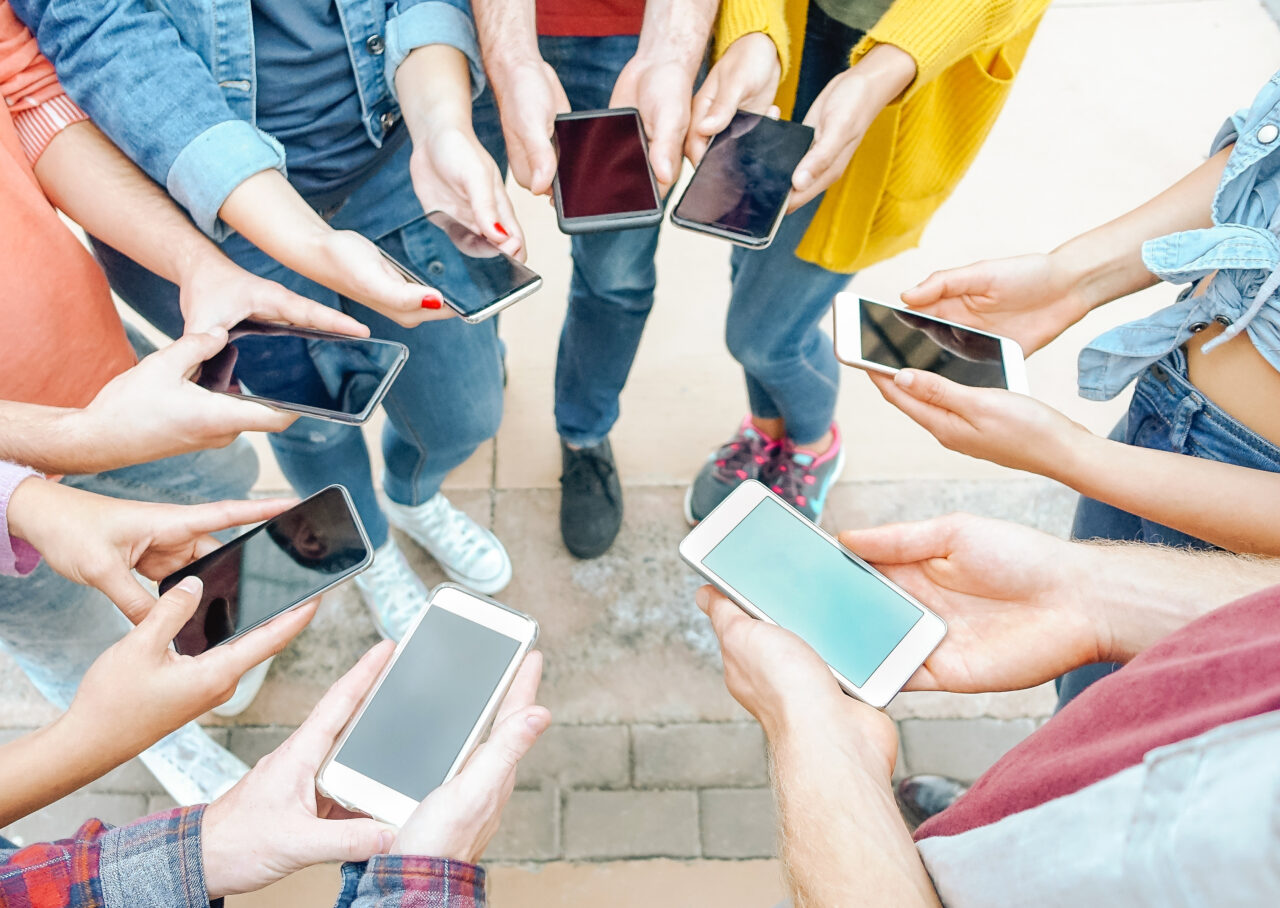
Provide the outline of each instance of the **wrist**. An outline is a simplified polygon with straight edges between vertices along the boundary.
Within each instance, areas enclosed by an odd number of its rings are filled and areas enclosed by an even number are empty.
[[[865,775],[887,782],[891,777],[897,754],[897,732],[893,720],[885,713],[842,693],[838,701],[790,710],[776,722],[763,725],[775,762],[793,764],[802,761],[828,765],[834,760],[853,765]]]
[[[914,82],[918,71],[915,60],[910,54],[893,44],[880,43],[871,48],[849,71],[867,80],[881,109],[898,100]]]

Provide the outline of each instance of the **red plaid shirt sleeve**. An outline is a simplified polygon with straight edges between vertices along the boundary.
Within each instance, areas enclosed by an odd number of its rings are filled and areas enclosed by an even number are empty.
[[[427,857],[400,855],[378,855],[365,864],[348,864],[343,868],[346,885],[337,908],[484,908],[487,904],[485,892],[485,871],[481,867],[463,862]]]
[[[98,873],[102,837],[109,829],[99,820],[89,820],[80,827],[73,838],[31,845],[16,851],[0,852],[0,903],[8,908],[45,908],[49,906],[100,906],[105,905]]]

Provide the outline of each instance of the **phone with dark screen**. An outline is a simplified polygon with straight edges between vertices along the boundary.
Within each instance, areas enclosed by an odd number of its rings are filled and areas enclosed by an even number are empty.
[[[808,126],[738,110],[726,129],[712,139],[701,162],[672,212],[671,221],[680,227],[721,237],[751,248],[765,248],[770,244],[785,214],[795,168],[808,151],[814,139],[814,130]]]
[[[552,138],[559,160],[553,187],[553,197],[560,228],[566,235],[654,226],[662,221],[662,203],[650,162],[640,115],[634,108],[605,109],[557,115]]]
[[[173,639],[176,650],[183,655],[198,655],[212,647],[233,640],[285,612],[299,606],[366,569],[372,562],[374,552],[345,487],[332,485],[162,580],[158,586],[162,595],[187,576],[197,576],[203,583],[202,597],[194,615]]]
[[[278,409],[357,426],[368,420],[409,357],[407,346],[394,341],[353,337],[294,326],[284,326],[246,320],[230,329],[227,346],[200,366],[191,381],[210,391],[245,398]]]

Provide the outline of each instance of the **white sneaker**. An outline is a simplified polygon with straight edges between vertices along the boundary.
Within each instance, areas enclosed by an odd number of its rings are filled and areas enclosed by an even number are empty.
[[[390,539],[376,551],[373,562],[368,569],[355,577],[355,584],[363,600],[372,613],[377,630],[384,638],[399,641],[417,616],[426,606],[429,594],[422,581],[411,568],[394,539]]]
[[[245,763],[212,740],[206,732],[194,723],[189,723],[165,738],[140,755],[140,759],[170,796],[182,807],[211,802],[235,785],[250,769]]]
[[[386,511],[389,522],[407,534],[433,557],[451,579],[479,593],[492,594],[501,590],[510,582],[512,574],[511,562],[505,549],[492,533],[475,523],[469,516],[453,507],[443,493],[437,493],[431,500],[419,506],[407,506],[388,501]]]
[[[235,717],[244,712],[260,692],[270,667],[275,657],[273,656],[247,671],[241,678],[231,698],[219,706],[214,707],[211,711],[214,715],[225,718]]]

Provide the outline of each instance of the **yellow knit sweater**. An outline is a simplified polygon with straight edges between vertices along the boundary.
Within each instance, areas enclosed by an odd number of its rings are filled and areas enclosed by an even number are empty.
[[[796,254],[835,272],[854,272],[916,245],[929,218],[951,193],[979,151],[1001,109],[1036,28],[1050,0],[897,0],[853,51],[851,63],[855,63],[878,43],[891,44],[909,53],[917,64],[918,76],[904,94],[880,114],[868,130],[844,175],[829,189]],[[789,117],[796,97],[809,0],[724,0],[716,28],[717,57],[736,39],[751,32],[765,32],[776,45],[783,70],[777,103]]]

